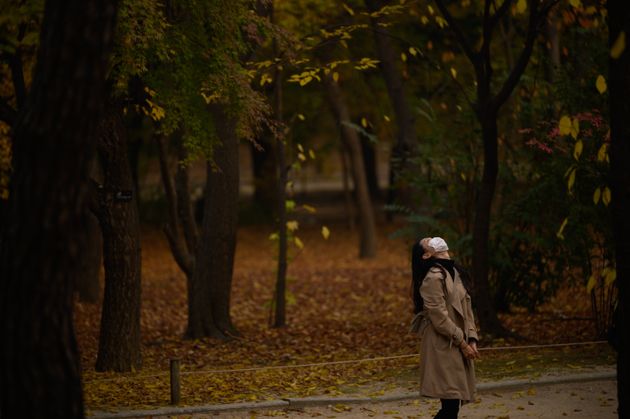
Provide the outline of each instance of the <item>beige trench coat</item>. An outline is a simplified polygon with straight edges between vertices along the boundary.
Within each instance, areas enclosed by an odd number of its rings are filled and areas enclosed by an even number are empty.
[[[420,392],[424,396],[447,399],[457,399],[467,402],[473,401],[475,396],[475,380],[474,361],[465,358],[459,348],[462,340],[478,339],[470,298],[456,270],[454,281],[446,269],[432,266],[421,284],[420,291],[424,304],[419,331],[421,337]]]

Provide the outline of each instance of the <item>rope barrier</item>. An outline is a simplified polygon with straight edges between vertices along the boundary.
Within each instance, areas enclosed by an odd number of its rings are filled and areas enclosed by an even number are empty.
[[[252,372],[266,370],[273,370],[303,368],[359,363],[391,360],[418,357],[419,353],[393,356],[386,356],[349,360],[335,361],[289,365],[284,365],[257,367],[234,369],[222,369],[191,371],[182,371],[180,375],[220,374],[223,373]],[[588,342],[579,342],[552,344],[491,347],[485,347],[477,349],[480,351],[494,351],[513,350],[536,349],[555,348],[562,347],[595,345],[609,343],[606,341],[590,341]],[[148,378],[155,378],[164,376],[168,376],[168,372],[147,375],[142,375],[126,377],[117,377],[85,381],[84,384],[89,384],[99,382],[107,382],[125,380],[138,380]]]

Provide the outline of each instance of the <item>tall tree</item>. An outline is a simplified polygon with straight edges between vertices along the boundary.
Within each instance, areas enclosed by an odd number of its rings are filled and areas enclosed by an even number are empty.
[[[611,55],[609,63],[610,103],[611,172],[613,224],[617,278],[616,283],[619,291],[616,324],[618,336],[618,346],[617,350],[618,412],[619,418],[630,418],[630,407],[626,398],[630,384],[630,361],[626,353],[630,346],[628,330],[622,327],[628,324],[630,304],[630,221],[627,216],[630,212],[630,119],[630,103],[628,99],[630,92],[630,53],[627,44],[630,33],[630,9],[624,0],[608,0],[609,40]]]
[[[459,22],[455,20],[444,0],[434,0],[437,6],[445,19],[457,42],[474,69],[476,85],[476,97],[472,106],[482,131],[483,154],[483,170],[475,207],[475,218],[473,228],[473,272],[478,314],[482,329],[486,332],[497,335],[504,335],[508,333],[501,324],[493,305],[491,289],[488,278],[489,270],[489,237],[492,206],[499,168],[498,153],[498,128],[497,123],[499,112],[517,85],[529,62],[536,39],[542,29],[549,11],[558,0],[527,0],[529,12],[524,45],[506,78],[499,84],[494,78],[494,70],[491,47],[494,32],[499,22],[508,12],[515,2],[511,0],[505,0],[498,7],[493,0],[484,0],[480,32],[482,37],[478,43],[465,34]],[[498,91],[492,91],[495,84],[500,86]],[[478,50],[473,45],[479,45]]]
[[[101,122],[98,134],[97,148],[103,172],[103,183],[97,188],[93,209],[100,223],[103,240],[103,253],[105,276],[105,287],[102,310],[99,344],[96,366],[97,371],[130,371],[141,367],[140,343],[141,271],[140,234],[137,197],[128,157],[126,131],[122,118],[122,105],[110,99],[110,104]]]
[[[356,203],[359,215],[360,233],[359,254],[360,258],[371,258],[376,256],[376,232],[374,211],[368,188],[360,140],[357,131],[347,124],[351,121],[350,113],[338,83],[333,79],[332,75],[323,76],[323,82],[328,100],[333,114],[341,132],[341,137],[350,155],[352,176],[354,182]]]
[[[409,188],[402,181],[401,174],[409,169],[409,159],[412,154],[417,142],[417,136],[415,124],[415,118],[405,90],[405,84],[400,70],[395,63],[397,55],[386,28],[382,23],[382,17],[372,16],[370,20],[375,42],[377,56],[379,60],[379,65],[387,88],[387,92],[394,111],[397,128],[397,136],[390,160],[390,189],[388,197],[388,204],[393,204],[397,197],[400,204],[410,205]],[[364,0],[368,10],[372,14],[388,4],[389,2],[382,0]]]
[[[13,127],[13,172],[10,185],[10,195],[2,225],[0,240],[0,333],[5,337],[0,354],[0,417],[30,417],[83,418],[83,407],[78,358],[72,315],[72,293],[76,272],[76,259],[80,257],[84,234],[81,223],[88,187],[88,171],[95,144],[95,130],[105,98],[105,77],[118,1],[72,0],[47,0],[45,7],[39,49],[32,85]]]

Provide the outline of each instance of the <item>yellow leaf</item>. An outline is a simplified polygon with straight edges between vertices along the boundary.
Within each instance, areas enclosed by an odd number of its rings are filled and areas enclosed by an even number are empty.
[[[342,3],[342,5],[347,12],[352,16],[356,15],[355,14],[355,12],[349,6],[344,3]]]
[[[602,201],[604,204],[604,205],[608,206],[611,201],[611,191],[609,187],[605,187],[602,194]]]
[[[590,276],[587,283],[586,290],[588,294],[590,294],[594,288],[596,286],[597,282],[596,278],[592,275],[590,275]]]
[[[560,118],[559,125],[559,131],[560,135],[567,135],[571,133],[571,119],[567,116],[565,115]]]
[[[430,4],[429,6],[428,4],[427,9],[432,16],[434,14],[434,10]]]
[[[309,149],[309,157],[310,155],[311,159],[315,159],[316,157],[316,156],[315,152],[311,149]]]
[[[384,115],[383,117],[386,122],[390,122],[391,120],[389,116],[388,115]]]
[[[594,192],[593,197],[593,201],[595,205],[597,205],[600,199],[601,195],[601,189],[599,186]]]
[[[417,51],[414,47],[410,47],[409,49],[409,53],[413,56],[416,56],[417,55]]]
[[[292,232],[298,229],[299,226],[298,221],[292,220],[286,222],[286,228],[290,231]]]
[[[316,208],[306,204],[303,204],[302,207],[307,211],[311,213],[316,213]]]
[[[596,87],[599,93],[602,94],[607,90],[607,84],[605,79],[602,75],[598,75],[597,79],[596,80]]]
[[[568,218],[569,217],[565,218],[558,231],[556,235],[558,239],[564,240],[564,237],[563,232],[568,222]]]
[[[330,235],[330,231],[326,226],[322,226],[321,233],[324,239],[328,239]]]
[[[362,117],[361,120],[361,125],[365,128],[369,127],[368,126],[368,122],[366,118],[364,117]]]
[[[440,28],[444,28],[444,27],[448,26],[447,21],[443,18],[440,16],[436,16],[436,22]]]
[[[569,0],[570,5],[575,8],[581,8],[582,6],[581,0]]]
[[[297,144],[297,148],[300,152],[304,152],[304,150],[303,146],[299,143]]]
[[[576,170],[574,167],[569,173],[569,177],[567,182],[568,191],[571,192],[576,178]]]
[[[605,277],[605,284],[606,286],[610,286],[616,279],[616,270],[614,269],[610,269],[607,273]]]
[[[404,62],[408,61],[407,60],[407,56],[404,52],[402,53],[401,54],[401,60]]]
[[[302,114],[297,114],[298,119],[301,119],[299,120],[303,121],[305,120],[305,116]]]
[[[573,138],[576,140],[580,130],[579,124],[579,120],[576,118],[575,117],[572,121],[571,133],[570,133]]]
[[[274,233],[270,234],[270,235],[268,239],[274,241],[274,240],[278,240],[279,236],[278,233]]]
[[[610,56],[614,59],[618,59],[624,51],[626,46],[626,36],[625,31],[621,31],[612,46],[610,52]]]
[[[303,243],[298,237],[294,237],[294,242],[297,247],[301,249],[305,248]]]
[[[516,12],[519,14],[521,14],[525,12],[527,8],[527,0],[518,0],[517,4],[516,5]]]
[[[606,159],[607,155],[607,148],[608,144],[606,143],[604,143],[599,149],[597,155],[597,161],[600,162],[604,161]]]
[[[338,82],[339,78],[339,73],[337,72],[333,72],[332,77],[335,82]]]
[[[575,160],[579,160],[583,150],[583,142],[584,141],[580,140],[575,143],[573,155],[575,159]]]
[[[450,70],[451,74],[454,79],[457,77],[457,73],[456,69],[451,67]]]
[[[424,25],[428,24],[429,20],[425,15],[422,15],[420,19],[422,24]]]
[[[303,153],[299,152],[301,153],[298,153],[298,159],[303,162],[306,161],[306,157]]]

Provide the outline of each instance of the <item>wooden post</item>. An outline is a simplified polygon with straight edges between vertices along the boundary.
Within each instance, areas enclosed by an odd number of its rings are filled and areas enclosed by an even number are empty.
[[[175,405],[180,403],[180,359],[170,359],[170,382],[171,400],[171,404]]]

